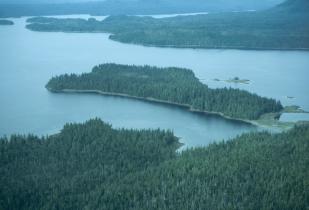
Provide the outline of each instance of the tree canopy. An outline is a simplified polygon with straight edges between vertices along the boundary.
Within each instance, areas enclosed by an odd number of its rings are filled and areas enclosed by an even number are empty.
[[[147,66],[124,65],[114,64],[103,64],[94,67],[91,73],[85,73],[80,75],[72,74],[68,74],[52,77],[46,86],[50,91],[73,90],[96,90],[111,93],[117,93],[149,99],[155,99],[189,106],[189,108],[200,111],[204,111],[221,113],[229,117],[253,120],[259,118],[262,114],[269,113],[278,112],[282,110],[282,106],[280,102],[253,94],[243,90],[228,88],[212,89],[199,81],[191,70],[187,69],[171,67],[169,68],[162,68]]]
[[[115,129],[98,119],[94,119],[82,124],[66,124],[59,134],[39,138],[32,135],[24,136],[14,135],[9,138],[4,137],[0,139],[0,209],[20,210],[53,209],[156,209],[261,209],[302,210],[308,207],[309,167],[309,125],[300,125],[288,132],[280,134],[270,134],[266,132],[245,134],[230,141],[212,144],[207,147],[190,149],[179,154],[175,152],[179,145],[178,141],[171,131],[153,130],[139,130]]]
[[[309,4],[307,0],[289,0],[284,3],[271,9],[265,11],[249,12],[238,12],[212,13],[204,15],[185,16],[157,19],[150,17],[124,16],[111,16],[102,21],[97,21],[93,19],[86,20],[78,19],[62,19],[37,17],[27,20],[31,23],[26,27],[31,30],[40,31],[88,32],[106,32],[111,33],[110,38],[120,42],[155,46],[172,47],[197,48],[216,48],[251,49],[265,49],[288,50],[298,49],[305,50],[309,50]]]

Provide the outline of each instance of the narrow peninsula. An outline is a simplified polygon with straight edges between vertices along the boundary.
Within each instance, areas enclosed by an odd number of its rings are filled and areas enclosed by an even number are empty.
[[[172,67],[166,68],[161,68],[149,66],[122,65],[116,64],[103,64],[94,67],[90,73],[85,73],[80,75],[72,74],[66,74],[54,77],[50,79],[46,86],[47,89],[54,92],[92,92],[109,95],[116,95],[164,103],[167,103],[186,107],[193,111],[217,114],[227,118],[240,120],[252,123],[254,121],[260,119],[263,115],[271,113],[279,113],[284,109],[279,101],[259,96],[243,90],[229,88],[213,89],[202,83],[195,76],[192,70],[181,68]]]
[[[38,31],[84,32],[101,32],[110,33],[110,39],[125,43],[139,44],[149,46],[187,48],[239,49],[270,50],[309,50],[309,0],[287,0],[287,1],[269,10],[252,12],[241,12],[211,13],[202,15],[182,16],[158,19],[150,17],[124,16],[111,16],[102,21],[98,21],[93,18],[87,20],[81,19],[64,19],[37,17],[28,19],[29,24],[26,27],[31,30]]]

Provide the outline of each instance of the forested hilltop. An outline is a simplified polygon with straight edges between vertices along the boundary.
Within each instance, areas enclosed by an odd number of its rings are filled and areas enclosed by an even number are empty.
[[[273,135],[265,132],[245,134],[233,140],[212,144],[208,147],[192,149],[176,155],[175,151],[179,144],[177,139],[170,131],[154,130],[136,130],[116,129],[96,118],[83,124],[66,124],[59,134],[41,138],[34,136],[13,136],[9,139],[0,137],[0,209],[20,210],[69,209],[127,209],[143,210],[148,209],[244,209],[249,210],[258,209],[303,210],[309,207],[309,167],[309,125],[300,125],[286,133]]]
[[[121,94],[153,100],[154,99],[184,105],[188,105],[191,109],[195,110],[211,112],[217,112],[233,118],[249,119],[250,120],[257,119],[263,114],[277,112],[281,111],[283,107],[280,102],[253,94],[243,90],[227,88],[217,89],[211,89],[206,85],[199,81],[191,70],[179,68],[162,68],[147,66],[121,65],[114,64],[103,64],[94,67],[91,73],[64,75],[53,77],[46,86],[50,91],[77,90],[95,90],[110,93]]]
[[[0,25],[12,25],[15,23],[13,21],[2,19],[0,19]]]
[[[305,0],[287,0],[287,1],[269,10],[254,12],[238,12],[214,13],[205,15],[185,16],[181,16],[170,18],[157,19],[149,17],[123,16],[111,16],[102,21],[97,21],[94,19],[85,20],[79,19],[67,19],[45,18],[40,17],[28,19],[29,24],[26,28],[36,31],[53,31],[76,32],[105,32],[112,33],[110,38],[117,41],[128,43],[168,47],[207,48],[226,48],[249,49],[270,49],[289,50],[296,49],[309,50],[309,1]]]

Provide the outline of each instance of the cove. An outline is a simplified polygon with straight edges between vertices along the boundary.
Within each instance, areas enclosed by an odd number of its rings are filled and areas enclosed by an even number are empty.
[[[9,135],[15,133],[53,134],[59,131],[66,122],[81,122],[95,117],[99,117],[117,127],[136,128],[154,128],[171,129],[187,147],[206,145],[212,142],[231,138],[244,132],[255,131],[256,127],[246,124],[224,119],[213,115],[201,115],[174,107],[109,96],[101,96],[90,94],[51,94],[44,87],[47,81],[53,76],[65,73],[76,73],[89,72],[93,66],[102,63],[110,62],[125,64],[186,67],[192,69],[199,78],[211,87],[217,87],[230,86],[248,90],[263,96],[271,97],[281,100],[284,105],[295,104],[309,110],[309,103],[307,91],[308,77],[306,77],[309,64],[309,53],[294,51],[256,51],[175,49],[138,46],[118,43],[108,39],[108,34],[47,33],[33,32],[25,29],[25,18],[12,19],[16,25],[9,27],[0,27],[0,47],[1,72],[0,95],[1,99],[0,120],[0,135]],[[232,78],[236,76],[252,80],[249,85],[224,83],[214,81],[213,78],[226,79]],[[287,99],[287,95],[295,96],[295,99]]]

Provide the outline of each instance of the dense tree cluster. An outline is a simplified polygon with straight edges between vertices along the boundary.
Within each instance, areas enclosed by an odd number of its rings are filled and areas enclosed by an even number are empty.
[[[112,33],[111,39],[127,43],[172,47],[207,48],[227,48],[250,49],[309,49],[309,1],[305,0],[288,0],[288,1],[270,10],[256,12],[226,13],[216,13],[204,15],[185,16],[157,19],[149,17],[123,16],[111,16],[103,21],[97,21],[93,19],[85,20],[72,19],[38,18],[28,19],[32,24],[27,25],[28,29],[39,31],[94,32],[98,31]],[[44,24],[40,21],[46,21]]]
[[[233,209],[282,209],[308,209],[309,183],[308,170],[309,158],[309,131],[308,126],[294,128],[291,132],[278,135],[272,135],[268,133],[255,133],[247,134],[230,141],[217,144],[213,144],[206,148],[197,148],[184,152],[177,158],[162,164],[159,167],[144,171],[135,177],[129,176],[122,180],[121,184],[113,186],[116,192],[123,192],[121,198],[115,198],[113,195],[106,200],[112,199],[112,203],[117,203],[116,209],[126,209],[126,206],[133,206],[133,209]],[[128,193],[127,185],[134,183]]]
[[[179,68],[162,68],[147,66],[142,66],[110,64],[105,64],[94,67],[91,73],[86,73],[79,75],[73,74],[69,75],[67,74],[55,77],[50,80],[46,86],[50,91],[60,91],[65,89],[74,90],[97,90],[110,93],[116,93],[127,94],[131,96],[161,100],[178,104],[187,105],[192,109],[203,111],[218,112],[234,118],[251,119],[258,119],[263,113],[278,112],[282,109],[282,105],[278,102],[272,99],[265,98],[242,90],[229,88],[215,89],[211,89],[197,79],[191,70]]]
[[[178,154],[174,153],[179,143],[170,131],[152,130],[136,130],[114,129],[97,118],[83,124],[67,124],[59,134],[40,138],[31,135],[27,136],[13,136],[9,139],[5,138],[0,138],[0,209],[20,210],[27,209],[77,209],[136,209],[247,209],[291,209],[300,210],[307,209],[309,205],[309,167],[309,125],[299,125],[287,133],[277,134],[270,134],[265,132],[246,134],[226,142],[216,143],[204,148],[191,149]]]
[[[10,20],[0,19],[0,25],[13,25],[14,23],[14,22]]]
[[[13,136],[9,139],[4,138],[0,140],[0,209],[70,209],[83,209],[89,205],[95,205],[102,195],[110,193],[107,186],[113,183],[115,184],[130,173],[134,174],[149,167],[157,166],[162,162],[175,158],[175,150],[181,145],[171,131],[151,130],[136,130],[116,129],[96,118],[83,124],[66,124],[59,134],[47,137],[39,138],[35,136]]]

